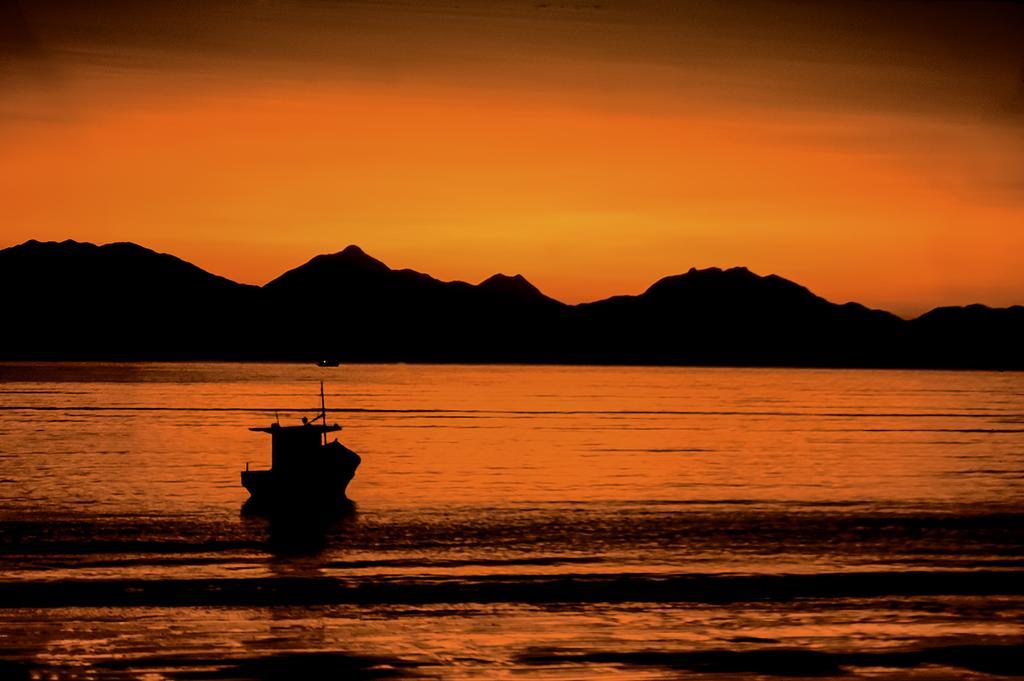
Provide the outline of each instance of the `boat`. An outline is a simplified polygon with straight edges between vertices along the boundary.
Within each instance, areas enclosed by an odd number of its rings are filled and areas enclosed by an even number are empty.
[[[340,361],[336,359],[322,359],[317,362],[317,366],[324,368],[328,368],[337,367],[340,365]]]
[[[321,381],[321,411],[312,421],[303,416],[301,425],[281,425],[278,421],[266,427],[253,427],[250,431],[270,434],[272,451],[271,468],[264,470],[252,470],[248,463],[241,473],[241,483],[251,495],[247,505],[250,509],[289,510],[337,508],[351,503],[346,496],[346,489],[361,462],[360,456],[335,439],[328,442],[328,434],[343,430],[339,424],[328,424],[323,385]]]

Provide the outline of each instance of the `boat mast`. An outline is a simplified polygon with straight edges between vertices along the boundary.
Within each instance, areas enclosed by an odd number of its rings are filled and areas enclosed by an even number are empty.
[[[321,415],[323,428],[323,445],[326,446],[327,444],[327,427],[326,412],[324,392],[324,384],[321,379],[321,404],[322,410]]]

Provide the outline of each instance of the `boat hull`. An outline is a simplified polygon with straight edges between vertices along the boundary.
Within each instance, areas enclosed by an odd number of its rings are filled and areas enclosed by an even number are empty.
[[[290,480],[270,470],[264,471],[242,471],[241,476],[242,484],[250,494],[248,505],[252,508],[269,509],[327,509],[352,503],[345,494],[351,477],[325,481],[320,479],[313,484],[307,480]]]
[[[252,471],[241,471],[241,483],[250,494],[249,507],[272,510],[330,509],[352,504],[345,494],[360,462],[359,456],[336,441],[322,447],[319,454],[295,466]]]

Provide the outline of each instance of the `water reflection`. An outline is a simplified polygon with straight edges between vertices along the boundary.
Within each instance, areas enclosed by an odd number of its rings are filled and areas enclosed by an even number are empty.
[[[267,551],[272,555],[287,557],[317,556],[329,548],[343,544],[346,534],[354,529],[358,520],[358,511],[355,503],[345,499],[331,508],[311,509],[268,509],[255,504],[250,500],[243,505],[240,516],[246,528],[265,537]]]

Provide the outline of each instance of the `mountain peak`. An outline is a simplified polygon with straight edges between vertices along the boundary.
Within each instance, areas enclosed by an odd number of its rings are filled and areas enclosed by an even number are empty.
[[[489,289],[495,291],[504,291],[544,295],[537,287],[527,282],[525,277],[521,274],[504,274],[498,273],[489,276],[478,285],[482,289]]]
[[[132,242],[114,242],[98,245],[91,242],[68,239],[61,241],[41,241],[34,239],[30,239],[22,243],[1,251],[5,253],[26,255],[53,256],[144,256],[174,258],[174,256],[162,254]]]
[[[350,268],[366,271],[386,272],[391,270],[385,263],[372,257],[355,244],[347,245],[342,251],[331,254],[326,254],[314,257],[310,262],[328,263],[336,265],[340,264]]]
[[[509,275],[498,273],[481,282],[480,286],[510,286],[521,287],[525,286],[533,288],[531,284],[521,274]]]
[[[761,276],[744,267],[732,267],[725,269],[710,267],[703,269],[690,268],[686,273],[664,277],[649,287],[642,296],[650,299],[668,297],[675,299],[681,296],[702,304],[715,300],[718,305],[727,300],[737,302],[744,301],[748,304],[757,306],[769,303],[773,304],[785,301],[802,304],[825,302],[806,288],[777,275]]]
[[[334,285],[330,283],[352,278],[361,279],[368,275],[372,276],[389,273],[393,271],[384,263],[368,255],[357,245],[352,244],[338,252],[318,255],[301,265],[286,272],[264,286],[273,289],[288,289],[312,285],[322,288]]]
[[[498,273],[481,282],[478,286],[480,289],[516,298],[524,301],[543,300],[551,300],[521,274],[509,275]]]
[[[57,255],[99,250],[101,247],[89,242],[80,242],[70,239],[59,242],[55,241],[40,241],[36,239],[30,239],[22,243],[8,248],[3,252],[25,254],[50,254]]]
[[[28,282],[38,291],[53,291],[68,296],[83,295],[88,292],[103,296],[114,290],[130,290],[133,296],[144,290],[151,297],[173,297],[185,289],[208,291],[239,290],[247,287],[204,270],[175,256],[155,251],[132,242],[117,242],[102,244],[67,239],[59,242],[30,239],[20,244],[0,251],[0,281],[7,282],[17,280],[22,287]]]

